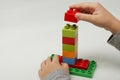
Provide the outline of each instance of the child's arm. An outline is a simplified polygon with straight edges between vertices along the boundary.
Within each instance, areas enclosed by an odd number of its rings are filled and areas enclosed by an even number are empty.
[[[70,6],[70,8],[80,9],[80,13],[78,13],[74,16],[79,20],[82,20],[87,21],[93,23],[93,24],[103,28],[107,30],[112,32],[113,35],[109,38],[108,43],[109,43],[114,46],[118,49],[120,50],[120,21],[117,19],[111,14],[100,4],[96,2],[84,2],[86,3],[75,4]]]
[[[110,35],[112,36],[108,39],[108,43],[112,45],[118,49],[120,52],[120,32],[119,32],[114,35]]]
[[[50,57],[49,57],[44,61],[43,61],[41,65],[41,69],[39,71],[39,75],[41,80],[70,80],[69,72],[69,68],[67,64],[65,63],[60,64],[59,61],[58,57],[56,54],[53,58],[53,59],[52,61]]]

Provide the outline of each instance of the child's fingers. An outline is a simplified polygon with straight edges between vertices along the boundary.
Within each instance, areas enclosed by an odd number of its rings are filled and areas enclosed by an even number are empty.
[[[62,66],[65,68],[69,68],[68,64],[66,63],[62,63]]]
[[[58,55],[55,55],[53,58],[52,62],[57,63],[59,63],[59,59]]]
[[[68,68],[68,64],[66,63],[62,63],[62,67],[63,66]]]
[[[70,8],[82,9],[91,8],[96,8],[96,5],[99,3],[95,2],[85,2],[83,3],[70,5]]]
[[[38,72],[39,76],[41,74],[42,70],[41,68]]]
[[[47,64],[51,62],[51,58],[49,56],[46,61],[46,65]]]
[[[41,76],[42,76],[44,71],[43,71],[41,68],[38,72],[39,77],[41,78]]]
[[[62,67],[69,73],[69,67],[67,63],[62,63]]]
[[[96,21],[94,16],[96,15],[87,14],[83,13],[76,13],[75,16],[77,19],[77,20],[81,20],[86,21],[93,23]]]
[[[45,67],[46,65],[46,60],[44,60],[41,64],[41,69]]]

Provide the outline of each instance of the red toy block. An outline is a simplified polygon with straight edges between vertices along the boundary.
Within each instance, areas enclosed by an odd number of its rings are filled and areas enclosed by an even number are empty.
[[[88,62],[90,61],[86,59],[86,60],[81,59],[77,59],[75,63],[75,65],[69,65],[70,67],[75,68],[87,70],[90,62]],[[59,55],[59,59],[60,65],[63,61],[63,57]]]
[[[59,61],[61,65],[62,62],[62,56],[59,56]]]
[[[75,38],[63,37],[62,38],[62,43],[64,44],[75,45]]]
[[[65,21],[73,22],[77,23],[78,22],[76,18],[75,19],[75,14],[81,11],[77,9],[73,9],[71,8],[65,13],[64,20]]]
[[[89,65],[89,60],[77,59],[76,63],[74,64],[76,65],[70,65],[70,67],[82,69],[88,70],[87,69]]]
[[[78,36],[76,36],[76,38],[63,37],[62,38],[62,43],[64,44],[75,45],[78,39],[77,40]]]

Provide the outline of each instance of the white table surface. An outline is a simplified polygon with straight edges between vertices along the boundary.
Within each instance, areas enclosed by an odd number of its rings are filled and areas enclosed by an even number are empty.
[[[61,54],[62,51],[61,46],[62,46],[61,41],[61,31],[63,27],[66,23],[68,23],[63,20],[64,13],[68,8],[69,5],[74,3],[78,3],[86,1],[97,1],[101,3],[116,17],[120,19],[120,4],[119,6],[120,1],[108,0],[51,0],[0,0],[0,80],[39,80],[38,74],[38,70],[42,61],[52,54],[55,53]],[[94,60],[97,62],[97,67],[94,75],[92,79],[81,77],[75,76],[71,76],[73,80],[120,80],[120,52],[106,42],[109,37],[111,33],[101,28],[99,28],[89,23],[82,21],[81,21],[77,24],[79,27],[79,40],[78,57],[81,58],[85,59]]]

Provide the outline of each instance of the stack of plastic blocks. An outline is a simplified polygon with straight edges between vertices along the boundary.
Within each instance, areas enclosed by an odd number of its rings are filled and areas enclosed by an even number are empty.
[[[76,61],[77,57],[77,54],[78,50],[77,52],[78,48],[78,26],[74,25],[76,24],[70,25],[71,24],[66,24],[62,30],[62,52],[63,62],[66,63],[71,64],[69,65],[74,65]]]
[[[96,63],[96,62],[92,60],[92,61],[87,60],[89,59],[77,59],[78,49],[78,26],[74,25],[76,24],[70,25],[71,24],[66,24],[62,30],[62,56],[59,56],[59,62],[62,63],[62,62],[65,63],[69,64],[69,71],[71,75],[81,76],[83,77],[92,78],[97,64]],[[75,14],[81,11],[77,9],[71,9],[70,7],[69,11],[68,9],[66,13],[65,11],[64,21],[72,22],[76,23],[78,22],[76,18],[75,19]],[[51,59],[53,59],[54,55],[53,53],[51,56]]]
[[[71,75],[81,76],[84,77],[88,78],[92,78],[96,67],[96,62],[94,61],[85,60],[81,59],[77,59],[75,64],[73,65],[69,65],[69,71]],[[62,63],[63,61],[63,57],[61,56],[59,56],[59,62]],[[51,59],[53,59],[54,55],[53,53],[51,56]],[[86,66],[87,66],[87,67],[86,68]]]

